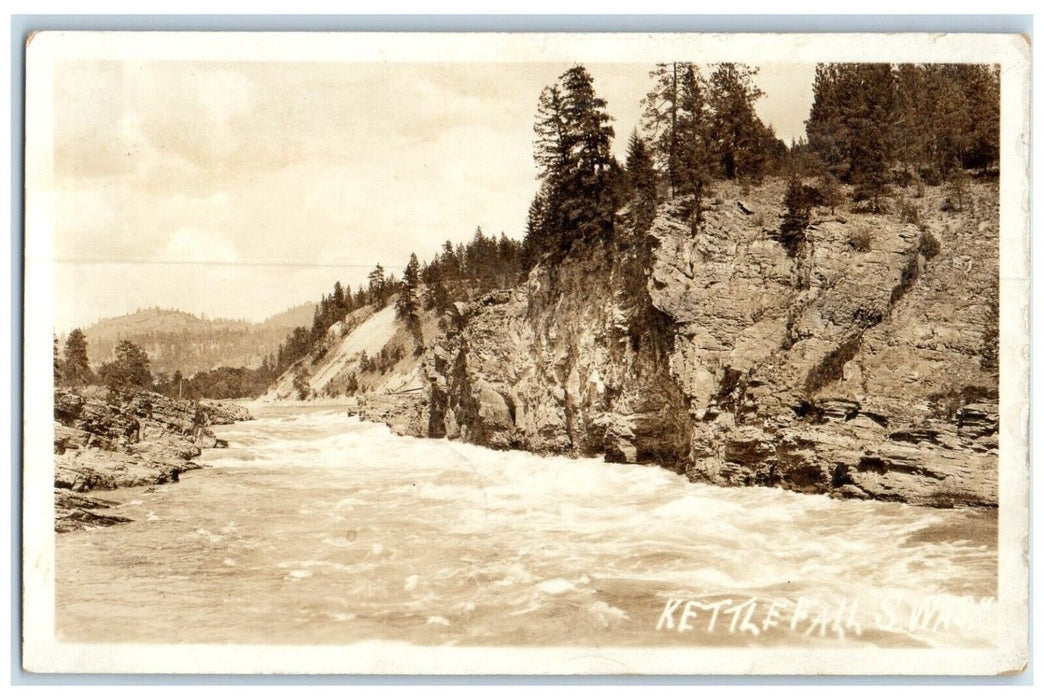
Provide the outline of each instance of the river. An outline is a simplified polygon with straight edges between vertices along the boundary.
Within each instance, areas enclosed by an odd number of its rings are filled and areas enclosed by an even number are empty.
[[[216,429],[231,447],[206,451],[200,459],[208,468],[185,473],[179,484],[99,494],[122,502],[115,512],[134,519],[125,525],[56,535],[56,620],[58,637],[71,641],[328,644],[390,638],[420,644],[595,644],[977,646],[993,639],[991,600],[997,591],[996,511],[928,509],[894,503],[845,501],[769,488],[722,488],[698,484],[658,467],[495,451],[455,442],[396,436],[382,425],[362,423],[337,409],[261,408],[256,420]]]

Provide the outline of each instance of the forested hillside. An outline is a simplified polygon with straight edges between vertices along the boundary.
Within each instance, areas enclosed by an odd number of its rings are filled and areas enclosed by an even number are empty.
[[[153,372],[171,375],[177,371],[187,376],[199,371],[225,366],[256,368],[261,366],[266,357],[275,353],[280,343],[294,327],[303,323],[312,316],[313,304],[304,304],[289,309],[259,323],[241,320],[209,319],[173,309],[142,309],[130,314],[100,321],[82,330],[89,340],[88,353],[90,364],[97,366],[114,358],[117,345],[122,340],[129,340],[144,349],[150,359]]]

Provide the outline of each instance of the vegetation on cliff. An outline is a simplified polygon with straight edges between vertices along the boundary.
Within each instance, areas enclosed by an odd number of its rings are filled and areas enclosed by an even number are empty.
[[[604,453],[609,460],[655,462],[715,483],[780,485],[799,490],[940,505],[996,503],[997,295],[999,76],[991,66],[819,65],[805,139],[785,146],[757,116],[756,69],[739,64],[668,63],[652,70],[642,130],[630,133],[625,164],[612,157],[613,128],[593,78],[583,66],[573,66],[539,94],[535,127],[539,180],[522,243],[477,235],[467,247],[448,244],[428,264],[411,257],[409,279],[383,289],[396,296],[397,328],[378,312],[387,295],[334,317],[303,350],[272,396],[356,395],[362,414],[415,434],[454,437],[492,446],[581,454]]]

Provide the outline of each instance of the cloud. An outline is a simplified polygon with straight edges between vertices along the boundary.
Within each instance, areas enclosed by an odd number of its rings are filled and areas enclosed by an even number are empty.
[[[82,320],[155,304],[216,315],[262,318],[303,300],[316,298],[339,279],[355,287],[377,261],[396,271],[412,252],[428,259],[443,241],[469,239],[478,224],[488,233],[521,236],[530,199],[536,190],[532,124],[539,90],[568,68],[568,64],[348,64],[151,62],[63,63],[57,71],[55,105],[56,253],[64,261],[60,317]],[[588,67],[615,120],[615,154],[622,159],[630,130],[638,123],[650,65],[593,64]],[[758,108],[784,138],[807,117],[811,75],[808,69],[778,68],[764,69],[758,79],[768,95]]]

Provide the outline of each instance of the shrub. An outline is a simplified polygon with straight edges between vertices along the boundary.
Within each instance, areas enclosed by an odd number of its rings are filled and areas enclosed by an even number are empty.
[[[309,373],[303,364],[298,366],[295,370],[293,382],[293,387],[297,394],[298,400],[306,400],[309,396],[311,392],[311,386],[309,380]]]
[[[919,252],[927,261],[938,255],[941,251],[941,245],[937,238],[930,232],[926,230],[923,231],[919,241]]]
[[[942,171],[936,166],[932,165],[921,168],[918,174],[923,188],[923,185],[938,186],[942,181]]]
[[[835,208],[843,202],[843,195],[840,182],[833,174],[828,171],[819,178],[817,184],[817,188],[820,195],[820,204],[830,208],[831,214],[835,214]]]
[[[904,223],[919,225],[920,221],[919,210],[917,206],[904,197],[901,197],[897,203],[897,213],[900,220]]]
[[[923,198],[926,192],[925,183],[918,173],[913,174],[914,196],[916,198]]]
[[[806,229],[810,222],[811,209],[814,205],[817,195],[814,189],[802,184],[799,178],[792,176],[789,180],[783,203],[785,210],[780,228],[780,239],[786,249],[789,256],[794,257],[804,239]]]
[[[843,377],[843,368],[845,364],[854,358],[861,348],[861,338],[860,334],[854,334],[830,351],[815,365],[811,368],[806,377],[804,389],[807,395],[811,395],[828,384],[838,381]]]
[[[942,210],[946,212],[963,212],[965,205],[969,198],[968,185],[968,177],[966,172],[962,167],[957,167],[954,171],[950,179],[947,189],[947,194],[942,206]]]
[[[853,201],[864,204],[858,209],[865,212],[880,213],[884,205],[883,199],[891,193],[890,188],[885,184],[874,182],[858,183],[854,188],[852,195]]]
[[[872,235],[868,227],[864,225],[853,228],[849,233],[849,245],[855,250],[859,252],[866,252],[871,249]]]

